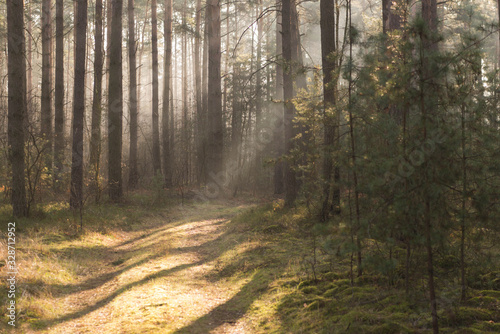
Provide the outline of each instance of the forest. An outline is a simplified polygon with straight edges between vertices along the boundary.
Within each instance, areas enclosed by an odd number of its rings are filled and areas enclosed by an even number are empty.
[[[147,0],[8,0],[0,2],[0,329],[2,333],[419,333],[500,333],[500,74],[500,0]]]

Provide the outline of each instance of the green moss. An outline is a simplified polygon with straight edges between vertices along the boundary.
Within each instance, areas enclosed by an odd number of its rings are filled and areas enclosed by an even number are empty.
[[[316,283],[312,280],[305,280],[301,282],[300,282],[298,286],[299,289],[303,289],[304,287],[309,286],[314,284]]]
[[[265,227],[262,231],[263,233],[268,234],[276,234],[281,233],[284,231],[284,227],[280,225],[272,225]]]
[[[301,287],[302,292],[306,294],[319,294],[319,289],[315,286],[306,286],[302,288]]]
[[[338,286],[334,285],[334,286],[324,292],[323,295],[325,297],[333,297],[337,292],[339,288]]]
[[[490,288],[488,289],[496,290],[500,290],[500,271],[495,271],[489,273],[482,276],[481,279],[483,286]]]
[[[474,328],[485,331],[495,332],[500,333],[500,324],[499,322],[487,321],[482,321],[473,325]]]
[[[344,273],[328,272],[323,274],[323,278],[326,280],[333,281],[346,278],[346,274]]]
[[[468,303],[473,306],[486,307],[490,308],[496,306],[496,307],[500,307],[500,300],[497,298],[489,296],[477,296],[479,297],[474,297],[469,300]]]
[[[477,321],[487,321],[491,320],[492,316],[492,312],[484,309],[468,307],[460,307],[452,311],[447,313],[444,318],[445,323],[451,326],[464,326],[470,325]]]
[[[408,333],[412,333],[412,331],[406,327],[398,323],[394,322],[385,322],[385,323],[372,327],[369,331],[369,333],[374,334],[395,334]]]
[[[450,333],[457,334],[480,334],[483,332],[473,328],[462,328],[455,331],[453,331]]]
[[[478,293],[482,296],[487,296],[495,298],[500,299],[500,291],[492,290],[482,290]]]
[[[346,289],[339,293],[339,296],[342,298],[347,299],[353,302],[367,302],[373,299],[375,291],[376,291],[374,287],[366,286],[362,286],[364,287],[351,287]]]
[[[332,300],[330,299],[328,299],[318,296],[316,297],[315,297],[313,301],[308,304],[306,303],[308,309],[312,309],[313,310],[323,308],[328,305],[328,303],[332,302]]]

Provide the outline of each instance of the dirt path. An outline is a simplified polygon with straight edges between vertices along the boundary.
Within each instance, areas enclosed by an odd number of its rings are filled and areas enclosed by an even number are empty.
[[[185,217],[182,221],[170,221],[163,217],[163,223],[146,232],[122,233],[99,254],[103,266],[88,269],[88,273],[70,290],[74,292],[54,296],[54,302],[63,308],[65,312],[45,321],[47,325],[46,330],[36,332],[69,334],[70,333],[252,333],[251,328],[238,303],[237,296],[252,279],[248,278],[237,280],[212,280],[209,275],[216,265],[217,259],[224,251],[220,245],[220,240],[227,229],[229,219],[225,218],[202,220],[191,217]],[[27,332],[34,332],[26,327]]]

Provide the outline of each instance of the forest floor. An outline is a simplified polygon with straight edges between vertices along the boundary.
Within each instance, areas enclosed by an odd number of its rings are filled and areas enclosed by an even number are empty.
[[[138,205],[136,198],[134,205],[113,206],[107,205],[88,207],[83,217],[84,233],[77,233],[78,218],[68,217],[64,214],[65,208],[45,208],[42,219],[31,218],[30,227],[24,227],[22,221],[17,223],[18,292],[18,308],[17,331],[25,333],[252,333],[256,331],[252,323],[258,315],[249,309],[258,310],[259,304],[268,309],[269,297],[263,296],[275,278],[272,271],[261,272],[258,268],[266,259],[251,261],[251,257],[263,255],[264,243],[243,234],[244,226],[232,225],[231,218],[249,208],[255,206],[255,202],[229,201],[180,206],[176,205]],[[9,329],[4,314],[0,331]],[[5,244],[3,240],[1,258],[5,258]]]
[[[134,194],[122,205],[105,204],[88,206],[83,215],[83,232],[78,231],[78,217],[73,217],[65,206],[52,204],[39,209],[31,218],[17,222],[18,312],[16,332],[25,333],[318,333],[427,333],[430,329],[430,317],[424,297],[422,305],[410,307],[404,296],[404,291],[386,286],[377,276],[368,276],[353,286],[348,278],[349,261],[337,261],[334,268],[315,268],[315,258],[311,257],[314,241],[300,225],[306,226],[307,213],[304,208],[284,211],[281,201],[263,200],[226,200],[181,205],[179,199],[173,197],[165,203],[155,201],[151,194]],[[454,327],[445,332],[495,332],[500,328],[499,291],[487,290],[476,291],[476,304],[440,314],[445,324]],[[0,332],[8,332],[7,318],[3,307]],[[0,302],[6,306],[6,285],[0,286]],[[1,238],[0,257],[5,258],[5,237]],[[5,281],[5,269],[0,278]]]

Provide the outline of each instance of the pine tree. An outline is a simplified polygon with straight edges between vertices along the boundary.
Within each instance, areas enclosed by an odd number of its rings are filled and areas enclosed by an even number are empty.
[[[24,9],[22,0],[7,1],[8,48],[8,128],[9,158],[12,169],[12,199],[13,215],[16,217],[28,216],[28,210],[26,200],[25,175],[25,154],[24,147],[25,139],[24,128],[25,118],[27,114],[26,103],[26,74],[25,51],[24,22]]]
[[[108,104],[108,155],[109,159],[108,164],[108,184],[110,200],[117,201],[121,199],[123,194],[122,181],[122,122],[123,110],[122,73],[122,14],[123,4],[121,0],[112,0],[111,17],[111,30],[109,42],[109,53],[108,57],[109,61]]]
[[[134,0],[128,0],[128,46],[129,68],[129,100],[130,138],[129,157],[130,163],[129,180],[128,184],[130,189],[136,189],[139,177],[138,172],[138,125],[137,80],[137,71],[136,58],[137,46],[135,34]]]
[[[87,18],[87,0],[78,0],[77,5],[77,13],[75,27],[76,34],[74,82],[73,107],[73,119],[72,125],[73,132],[72,155],[70,208],[74,209],[81,209],[83,205],[83,148],[84,146],[83,139],[85,104],[85,74],[86,40]]]

